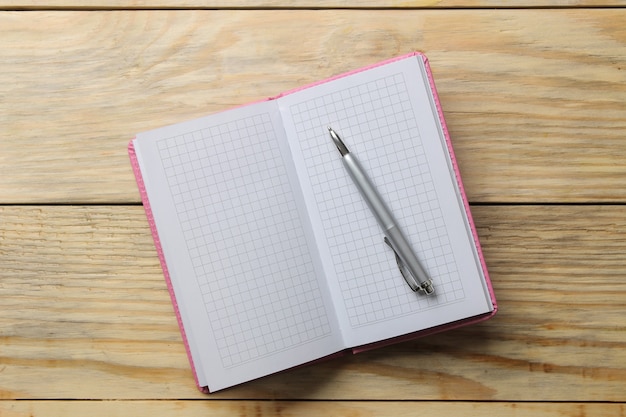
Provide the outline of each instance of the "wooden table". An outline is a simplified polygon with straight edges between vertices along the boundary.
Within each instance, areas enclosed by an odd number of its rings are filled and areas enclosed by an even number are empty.
[[[127,0],[0,0],[0,416],[218,415],[353,416],[385,415],[458,416],[624,416],[626,405],[626,2],[614,0],[412,0],[408,1],[166,0],[151,2]],[[500,306],[499,315],[485,323],[264,378],[212,395],[201,394],[195,386],[126,153],[126,145],[136,132],[208,114],[413,50],[422,50],[429,56]]]

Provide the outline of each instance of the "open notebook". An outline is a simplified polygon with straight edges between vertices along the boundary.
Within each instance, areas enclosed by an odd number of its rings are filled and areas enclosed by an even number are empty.
[[[413,53],[339,76],[262,101],[187,122],[138,134],[129,146],[131,160],[198,385],[206,391],[215,391],[340,352],[356,351],[485,319],[496,313],[496,306],[427,61],[423,54]],[[435,285],[435,295],[426,296],[412,291],[400,275],[393,251],[384,244],[382,231],[349,177],[326,128],[332,125],[358,157],[396,218]]]

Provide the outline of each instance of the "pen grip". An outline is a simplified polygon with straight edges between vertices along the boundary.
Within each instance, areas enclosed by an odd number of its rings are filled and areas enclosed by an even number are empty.
[[[384,232],[395,251],[402,260],[405,266],[410,272],[412,277],[417,281],[416,284],[420,286],[430,281],[427,274],[421,265],[410,245],[400,230],[395,225]]]

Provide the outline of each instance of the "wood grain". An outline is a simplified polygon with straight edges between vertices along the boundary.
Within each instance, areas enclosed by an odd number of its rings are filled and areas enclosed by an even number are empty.
[[[160,0],[156,1],[134,0],[0,0],[0,9],[22,9],[26,10],[59,9],[169,9],[173,8],[186,9],[213,9],[220,8],[263,9],[286,8],[290,9],[321,8],[401,8],[482,8],[503,7],[507,8],[554,7],[624,7],[626,3],[622,0],[361,0],[357,1],[341,0]]]
[[[429,55],[470,200],[474,202],[624,202],[626,106],[626,9],[474,10],[365,10],[248,10],[73,12],[0,12],[0,203],[127,203],[139,199],[126,154],[126,143],[137,132],[222,110],[409,51],[422,50]]]
[[[291,400],[348,400],[597,401],[626,401],[626,285],[625,280],[626,224],[622,206],[493,206],[473,208],[500,306],[498,316],[482,324],[278,374],[206,397],[196,390],[141,206],[0,206],[0,399],[181,399],[185,398]],[[19,413],[46,409],[34,403],[10,404]],[[226,413],[231,405],[211,404],[217,414]],[[95,405],[60,403],[59,407],[91,407]],[[433,405],[433,410],[446,409],[455,403]],[[563,412],[546,406],[545,415]],[[339,410],[362,405],[335,404]],[[400,414],[405,405],[394,404]],[[256,407],[257,402],[237,406]],[[164,406],[177,408],[174,402]]]
[[[0,416],[223,415],[373,416],[511,415],[524,417],[624,416],[626,397],[626,219],[624,194],[626,105],[626,0],[360,0],[231,0],[0,0],[0,93]],[[486,323],[286,372],[208,396],[196,390],[149,231],[126,155],[126,143],[136,132],[226,109],[412,50],[423,50],[429,56],[469,197],[479,205],[472,208],[500,307],[499,315]],[[66,10],[13,12],[19,10]]]
[[[584,416],[621,417],[626,411],[623,404],[502,403],[488,404],[481,403],[401,402],[371,402],[349,401],[340,403],[323,401],[311,403],[287,401],[117,401],[97,402],[75,401],[9,401],[0,403],[0,414],[6,417],[56,417],[79,416],[106,417],[118,415],[177,417],[207,415],[218,417],[279,416],[315,417],[324,416],[350,417],[393,416],[402,417],[406,416],[437,417],[448,415],[461,415],[467,417],[482,417],[486,415],[497,415],[521,417],[549,417]]]

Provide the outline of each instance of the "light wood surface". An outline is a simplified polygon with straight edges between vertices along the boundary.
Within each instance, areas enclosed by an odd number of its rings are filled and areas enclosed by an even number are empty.
[[[557,401],[623,401],[626,372],[624,304],[626,266],[619,255],[626,252],[626,223],[622,206],[480,206],[473,211],[501,308],[499,314],[489,322],[276,375],[215,394],[209,398],[430,400],[531,401],[538,399]],[[196,391],[141,206],[13,206],[0,209],[3,268],[0,327],[11,331],[3,338],[2,392],[6,398],[163,398],[206,397]]]
[[[404,415],[623,416],[626,412],[626,192],[626,10],[624,2],[592,1],[335,1],[180,2],[0,0],[0,416],[223,415],[345,416]],[[278,374],[211,395],[201,394],[195,386],[126,153],[126,144],[137,132],[221,110],[413,50],[425,51],[430,60],[500,307],[497,317],[478,325]]]
[[[16,401],[0,402],[0,415],[8,417],[27,417],[43,415],[50,417],[64,417],[70,415],[97,417],[107,417],[121,415],[178,417],[195,416],[235,417],[262,416],[307,417],[332,416],[343,417],[366,416],[389,416],[406,417],[410,416],[435,417],[450,415],[469,417],[497,416],[534,417],[540,415],[544,417],[584,416],[620,417],[624,415],[624,407],[620,404],[570,404],[496,403],[491,404],[455,402],[368,402],[348,401],[342,402],[330,401],[316,402],[313,408],[306,402],[282,401],[247,401],[118,401],[96,402],[76,401],[66,402],[38,401],[34,402]]]
[[[622,0],[360,0],[356,1],[344,0],[153,0],[84,0],[79,2],[75,0],[0,0],[0,8],[32,10],[53,9],[53,10],[72,9],[90,10],[101,9],[107,10],[114,9],[130,9],[134,10],[157,9],[213,9],[217,8],[236,9],[283,9],[340,8],[357,9],[370,8],[392,8],[397,9],[420,8],[491,8],[495,7],[514,8],[545,7],[599,7],[624,6],[626,2]]]
[[[413,50],[424,50],[430,59],[471,202],[626,202],[622,178],[626,177],[624,130],[626,126],[626,10],[341,10],[41,12],[8,12],[0,14],[1,59],[0,64],[0,119],[2,138],[0,145],[0,194],[5,203],[95,202],[100,203],[140,201],[124,148],[135,133],[274,95],[288,89]]]

